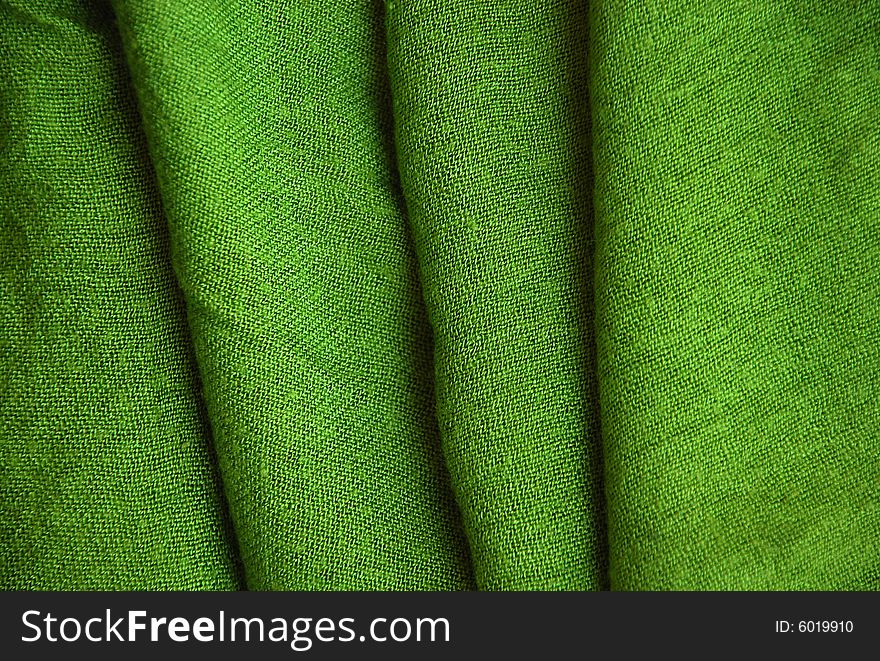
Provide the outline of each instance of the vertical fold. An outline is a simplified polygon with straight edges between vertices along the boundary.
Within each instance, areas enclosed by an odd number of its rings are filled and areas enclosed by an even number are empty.
[[[620,589],[877,589],[880,579],[880,283],[880,4],[752,0],[671,2],[657,8],[600,0],[592,4],[592,84],[597,230],[596,287],[599,371],[609,517],[611,585]]]
[[[478,585],[485,589],[596,589],[606,584],[599,432],[595,413],[595,377],[591,279],[592,235],[591,217],[586,2],[475,3],[417,0],[388,2],[388,54],[400,175],[416,246],[424,295],[434,334],[437,411],[443,449],[468,538]]]
[[[37,3],[8,1],[0,3],[0,255],[2,265],[0,435],[0,586],[4,589],[78,590],[239,589],[240,578],[215,466],[191,347],[187,335],[184,304],[172,270],[167,231],[113,14],[105,4],[64,1]]]
[[[434,412],[430,328],[426,320],[393,163],[381,2],[210,2],[162,3],[121,0],[115,2],[172,232],[174,263],[185,296],[221,469],[249,587],[259,589],[463,589],[473,585],[467,551],[441,455]]]

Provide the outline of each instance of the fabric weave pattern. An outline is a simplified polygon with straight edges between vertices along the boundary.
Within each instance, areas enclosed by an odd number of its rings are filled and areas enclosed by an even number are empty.
[[[537,1],[328,0],[0,0],[0,206],[3,272],[0,422],[0,589],[431,590],[878,589],[880,576],[880,3],[794,0]]]

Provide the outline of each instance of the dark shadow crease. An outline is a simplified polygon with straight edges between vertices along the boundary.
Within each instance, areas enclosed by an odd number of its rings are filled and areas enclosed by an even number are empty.
[[[576,223],[574,254],[585,253],[587,257],[579,262],[576,275],[580,288],[579,294],[582,307],[584,323],[582,337],[586,348],[587,402],[592,408],[592,432],[588,441],[592,443],[588,451],[588,469],[594,478],[588,486],[589,506],[595,516],[593,545],[597,549],[596,566],[600,590],[610,590],[606,502],[604,486],[604,469],[595,321],[594,276],[595,235],[594,172],[592,153],[592,123],[590,97],[590,9],[587,0],[579,0],[572,14],[580,19],[565,22],[563,41],[564,51],[572,54],[567,63],[566,79],[570,88],[573,122],[576,128],[573,149],[573,160],[576,166],[573,170],[571,183],[574,196]]]
[[[199,418],[203,438],[207,439],[204,448],[208,459],[225,539],[230,550],[236,582],[243,589],[247,589],[246,574],[236,533],[234,528],[214,442],[214,435],[204,393],[201,370],[197,360],[192,328],[188,318],[180,318],[177,330],[184,346],[186,362],[191,379],[191,388],[196,397]],[[155,232],[162,262],[169,272],[174,274],[173,291],[176,306],[182,310],[190,310],[181,286],[179,276],[173,266],[171,232],[154,163],[149,156],[144,156],[143,164],[144,187],[152,193],[157,208]],[[115,51],[126,56],[118,59],[120,63],[118,72],[119,88],[128,95],[131,106],[136,109],[140,122],[132,122],[127,128],[132,144],[143,145],[142,153],[146,155],[151,153],[143,115],[130,69],[122,64],[128,60],[118,22],[118,16],[110,18],[115,28],[111,33],[114,42],[108,45]]]
[[[430,421],[432,435],[425,441],[431,445],[426,454],[432,461],[430,470],[442,487],[442,503],[450,509],[453,529],[456,539],[455,547],[467,553],[465,560],[470,571],[468,578],[472,589],[477,583],[473,573],[473,564],[460,510],[452,488],[451,477],[442,452],[435,389],[434,333],[427,310],[422,272],[416,255],[416,249],[400,174],[395,135],[394,108],[388,62],[388,33],[386,25],[386,0],[373,0],[377,28],[374,33],[374,45],[378,59],[386,65],[376,72],[374,86],[376,97],[374,106],[377,110],[376,119],[386,161],[392,195],[402,220],[402,230],[406,248],[406,261],[412,276],[408,280],[407,296],[416,306],[416,322],[423,340],[417,344],[424,350],[416,352],[419,372],[412,377],[419,380],[417,392],[425,401],[424,417]]]

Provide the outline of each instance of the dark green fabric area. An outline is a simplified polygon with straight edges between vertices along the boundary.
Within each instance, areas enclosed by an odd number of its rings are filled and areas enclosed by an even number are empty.
[[[4,3],[0,15],[0,136],[0,204],[3,272],[0,419],[0,583],[3,589],[238,589],[240,579],[216,469],[185,318],[184,304],[171,268],[167,231],[112,13],[81,8],[74,3],[55,2],[33,11],[28,3]]]
[[[0,316],[0,589],[571,589],[879,589],[880,561],[880,3],[793,0],[555,1],[313,0],[0,0],[0,237],[3,284]]]

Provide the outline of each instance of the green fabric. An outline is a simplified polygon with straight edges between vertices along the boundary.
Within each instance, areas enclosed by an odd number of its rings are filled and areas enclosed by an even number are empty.
[[[880,589],[880,2],[747,2],[669,2],[662,14],[644,15],[615,2],[595,2],[592,9],[592,96],[597,251],[595,281],[599,366],[613,588]]]
[[[36,10],[4,2],[0,22],[0,68],[2,79],[0,194],[3,275],[0,421],[0,584],[4,588],[108,589],[191,588],[231,589],[241,585],[234,546],[226,517],[182,299],[168,257],[168,235],[117,30],[108,11],[86,10],[73,2]]]
[[[484,588],[596,589],[605,583],[598,430],[594,413],[595,389],[590,275],[592,247],[589,206],[591,182],[588,139],[586,5],[582,2],[513,4],[504,12],[491,3],[453,0],[446,2],[393,2],[388,13],[389,70],[394,102],[395,140],[402,185],[420,268],[422,288],[434,336],[434,366],[437,382],[437,417],[444,452],[469,540],[477,584]]]
[[[0,206],[3,274],[0,418],[0,589],[880,589],[880,3],[757,0],[630,3],[619,0],[330,2],[326,0],[0,0]]]

